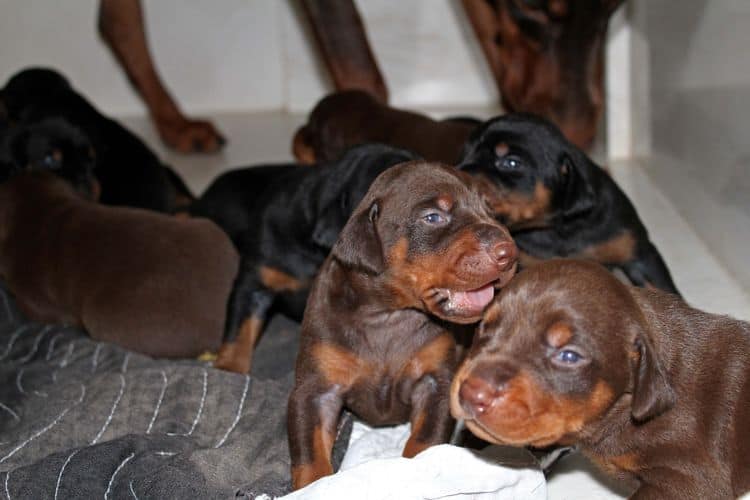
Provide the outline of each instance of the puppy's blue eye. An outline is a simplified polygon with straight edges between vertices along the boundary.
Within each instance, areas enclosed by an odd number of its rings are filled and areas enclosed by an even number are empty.
[[[555,355],[556,360],[565,364],[575,364],[581,361],[583,358],[580,354],[575,351],[571,350],[560,350]]]
[[[446,219],[442,214],[435,212],[431,212],[423,216],[424,221],[429,224],[435,225],[445,223]]]

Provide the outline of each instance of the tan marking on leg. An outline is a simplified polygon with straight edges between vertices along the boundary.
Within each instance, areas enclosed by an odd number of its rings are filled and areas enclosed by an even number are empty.
[[[428,444],[420,441],[417,437],[420,434],[424,424],[425,416],[423,412],[412,419],[411,426],[411,433],[403,451],[402,456],[406,458],[412,458],[430,446]]]
[[[252,363],[252,357],[255,345],[263,327],[263,322],[258,318],[252,316],[244,321],[240,327],[238,335],[235,341],[230,342],[226,342],[221,346],[214,365],[217,368],[229,371],[246,374],[249,373]]]
[[[317,367],[326,382],[331,385],[340,385],[346,388],[351,387],[357,379],[368,373],[372,369],[364,361],[351,351],[329,343],[320,342],[313,345],[311,352],[311,356],[317,360]]]
[[[303,283],[294,277],[278,269],[265,266],[260,267],[260,278],[264,286],[276,292],[294,292],[303,288]]]
[[[321,478],[333,474],[333,467],[330,460],[330,457],[334,442],[334,436],[330,433],[326,432],[318,425],[313,432],[313,453],[314,459],[312,463],[299,465],[292,467],[292,481],[294,490],[300,489]]]
[[[617,236],[601,243],[587,247],[580,253],[580,257],[592,259],[598,262],[615,264],[632,261],[635,255],[636,241],[633,235],[628,231],[624,231]]]

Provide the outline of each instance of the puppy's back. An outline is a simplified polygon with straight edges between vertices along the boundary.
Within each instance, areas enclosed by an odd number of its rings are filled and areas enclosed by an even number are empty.
[[[35,319],[46,321],[74,321],[82,325],[93,338],[115,343],[154,356],[187,356],[218,347],[221,341],[226,303],[238,266],[238,256],[227,236],[210,221],[203,219],[180,219],[141,209],[102,206],[82,200],[51,176],[39,176],[35,185],[25,180],[9,187],[14,201],[9,209],[14,213],[4,247],[13,250],[3,256],[10,286],[27,312]]]
[[[705,442],[696,443],[709,450],[712,455],[731,470],[732,488],[737,495],[750,489],[750,437],[747,432],[750,421],[750,324],[727,316],[708,313],[691,307],[678,296],[661,291],[631,287],[632,292],[651,328],[659,330],[656,334],[659,357],[677,394],[676,403],[682,414],[694,417],[685,421],[696,422],[699,427],[693,433],[693,440],[696,436]]]

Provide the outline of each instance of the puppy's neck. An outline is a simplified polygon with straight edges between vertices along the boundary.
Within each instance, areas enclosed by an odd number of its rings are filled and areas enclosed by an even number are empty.
[[[338,291],[334,292],[338,299],[344,299],[348,310],[358,309],[363,315],[372,318],[378,317],[387,318],[397,313],[401,314],[405,311],[423,316],[425,321],[430,321],[427,313],[421,309],[420,305],[406,295],[394,290],[388,272],[374,275],[361,270],[345,266],[335,259],[331,259],[331,267],[329,271],[335,282],[340,283]]]

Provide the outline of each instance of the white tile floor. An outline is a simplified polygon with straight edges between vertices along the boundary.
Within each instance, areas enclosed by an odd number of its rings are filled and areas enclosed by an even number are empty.
[[[733,278],[731,274],[711,252],[710,248],[696,234],[689,221],[682,217],[680,207],[675,207],[653,183],[647,172],[649,162],[637,161],[626,161],[609,164],[613,176],[630,197],[672,272],[675,282],[688,302],[697,308],[750,320],[750,295]],[[231,168],[263,163],[285,162],[293,160],[290,150],[291,136],[306,117],[276,112],[250,114],[223,114],[210,117],[230,141],[222,153],[209,156],[181,155],[168,151],[162,146],[149,122],[143,117],[123,117],[123,122],[142,137],[157,151],[165,162],[172,165],[184,178],[194,193],[200,194],[219,173]],[[629,486],[610,481],[605,478],[580,456],[570,456],[557,466],[548,486],[549,499],[614,499],[626,497],[630,491]],[[477,116],[487,116],[492,111],[480,110]]]

